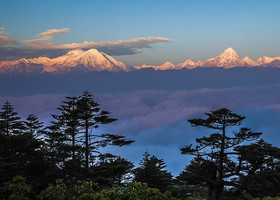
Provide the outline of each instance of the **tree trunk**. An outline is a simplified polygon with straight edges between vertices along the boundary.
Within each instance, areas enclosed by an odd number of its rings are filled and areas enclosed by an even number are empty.
[[[222,141],[219,158],[218,169],[217,185],[214,190],[213,195],[213,200],[216,199],[218,199],[220,195],[221,194],[224,187],[223,180],[223,167],[224,159],[225,141],[225,136],[226,138],[225,131],[225,120],[223,121],[222,134]]]
[[[89,129],[88,120],[86,120],[85,125],[85,147],[86,145],[85,149],[86,147],[85,152],[85,165],[87,166],[85,166],[87,170],[89,167]]]
[[[75,131],[73,131],[72,136],[72,171],[74,178],[76,175],[76,162],[75,147],[75,143],[76,145],[75,140]]]
[[[215,185],[212,193],[209,199],[210,200],[218,200],[223,190],[223,185],[216,185],[216,187]]]

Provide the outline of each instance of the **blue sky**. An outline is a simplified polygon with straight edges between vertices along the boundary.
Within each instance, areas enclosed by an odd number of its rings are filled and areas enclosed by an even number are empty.
[[[118,56],[116,58],[129,65],[148,64],[161,64],[167,61],[171,61],[175,64],[182,62],[189,58],[196,61],[203,60],[216,56],[228,47],[234,48],[241,57],[249,56],[254,59],[263,56],[275,57],[280,55],[280,38],[279,34],[280,29],[279,22],[280,15],[279,10],[280,2],[276,0],[265,1],[261,0],[230,0],[226,1],[220,0],[200,0],[192,1],[188,0],[144,1],[109,1],[94,0],[74,1],[70,0],[66,1],[9,0],[1,2],[0,15],[1,20],[0,27],[5,28],[6,36],[20,42],[20,47],[26,45],[20,41],[34,39],[38,34],[51,29],[69,28],[69,32],[64,35],[55,35],[51,42],[58,44],[79,43],[86,41],[102,42],[106,41],[129,40],[137,38],[159,37],[171,39],[171,42],[160,42],[150,45],[151,48],[141,48],[142,53]]]

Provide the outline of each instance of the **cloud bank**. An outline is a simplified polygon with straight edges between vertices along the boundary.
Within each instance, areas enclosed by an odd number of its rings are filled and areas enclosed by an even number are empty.
[[[280,95],[279,93],[280,85],[271,85],[269,86],[262,86],[250,88],[244,87],[240,87],[216,89],[209,89],[205,88],[199,89],[174,91],[158,90],[145,90],[133,92],[121,93],[95,93],[94,96],[97,102],[99,102],[104,109],[112,112],[113,117],[119,119],[113,126],[115,131],[128,135],[137,135],[147,131],[166,126],[174,126],[178,123],[185,122],[187,125],[187,120],[193,117],[201,116],[206,112],[223,107],[227,107],[238,113],[246,116],[246,110],[270,110],[276,111],[280,113]],[[56,112],[56,108],[60,105],[65,95],[43,94],[41,95],[19,97],[0,97],[0,104],[7,100],[11,101],[20,112],[26,114],[32,110],[36,114],[40,114],[44,113],[44,119],[48,114]],[[260,123],[254,123],[254,126],[261,129]],[[263,119],[262,121],[269,122]]]
[[[111,112],[113,117],[119,119],[112,124],[100,127],[97,131],[108,133],[115,133],[128,136],[128,137],[137,141],[130,146],[121,148],[111,147],[108,150],[112,153],[124,156],[129,160],[138,163],[141,158],[141,154],[147,149],[151,154],[155,154],[166,161],[169,170],[176,173],[183,169],[191,157],[181,155],[179,150],[183,145],[194,143],[196,138],[209,134],[210,130],[203,128],[195,127],[191,127],[187,120],[192,118],[205,117],[204,113],[223,107],[228,107],[234,112],[247,117],[242,125],[250,128],[254,131],[259,131],[264,133],[262,138],[274,145],[280,145],[279,125],[280,111],[280,84],[264,86],[248,87],[215,88],[217,89],[204,88],[172,91],[160,90],[141,90],[133,92],[99,93],[93,93],[95,100],[100,104],[103,109]],[[38,95],[13,97],[4,96],[0,97],[0,107],[8,99],[14,106],[16,111],[26,117],[30,112],[38,115],[41,120],[48,122],[52,119],[50,115],[57,113],[56,108],[60,105],[65,96],[80,95],[80,94],[42,94]]]
[[[167,38],[159,37],[145,37],[131,39],[127,40],[109,41],[98,42],[90,41],[86,41],[78,43],[74,43],[58,44],[52,42],[53,38],[57,35],[64,35],[70,32],[69,28],[54,29],[50,29],[36,35],[36,38],[22,41],[26,46],[20,47],[2,47],[8,45],[19,45],[19,43],[12,39],[5,36],[5,29],[0,27],[0,60],[7,60],[18,59],[23,57],[28,58],[32,58],[42,56],[46,56],[51,58],[59,56],[64,54],[70,50],[80,48],[86,50],[93,48],[97,49],[111,56],[130,55],[141,53],[143,48],[152,48],[152,45],[158,43],[171,42],[171,39]]]
[[[45,42],[45,41],[49,41],[53,39],[53,35],[54,36],[58,34],[62,34],[63,35],[70,31],[69,30],[68,28],[63,28],[61,29],[54,29],[48,30],[37,35],[40,38],[29,40],[24,40],[23,42],[29,45],[24,48],[31,49],[72,49],[81,48],[85,49],[96,48],[96,49],[103,48],[108,48],[125,47],[129,48],[134,49],[135,53],[140,53],[139,48],[148,48],[152,47],[150,45],[161,42],[170,42],[171,40],[167,38],[155,37],[142,38],[138,38],[127,40],[109,41],[101,42],[85,41],[81,43],[58,44],[57,44],[49,42]]]
[[[4,35],[8,34],[5,32],[5,28],[0,27],[0,46],[13,45],[19,45],[17,41],[5,36]]]

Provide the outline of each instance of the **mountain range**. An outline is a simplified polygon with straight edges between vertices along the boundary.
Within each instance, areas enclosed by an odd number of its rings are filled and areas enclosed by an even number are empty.
[[[241,58],[238,55],[232,48],[228,48],[218,56],[214,58],[209,59],[205,61],[201,61],[195,62],[189,59],[182,63],[175,65],[170,62],[167,62],[159,66],[146,65],[138,66],[134,67],[137,69],[149,68],[153,68],[156,70],[168,70],[175,69],[173,70],[188,69],[193,69],[199,67],[220,67],[224,68],[243,67],[269,66],[274,67],[280,67],[280,57],[271,58],[265,56],[255,60],[250,59],[249,57]]]
[[[217,57],[202,61],[195,62],[189,59],[182,63],[175,65],[170,62],[167,62],[159,66],[148,65],[136,66],[128,66],[108,55],[95,49],[91,49],[87,51],[83,51],[82,49],[70,50],[67,54],[54,58],[42,57],[26,59],[25,57],[18,60],[0,61],[0,73],[9,74],[19,74],[42,73],[62,74],[72,72],[98,72],[102,71],[117,72],[121,71],[126,72],[144,69],[147,68],[152,68],[155,70],[171,70],[192,69],[200,67],[216,67],[220,68],[247,67],[264,67],[268,66],[273,67],[280,67],[280,57],[271,58],[265,56],[255,60],[250,59],[249,57],[241,58],[238,55],[232,48],[228,48]]]

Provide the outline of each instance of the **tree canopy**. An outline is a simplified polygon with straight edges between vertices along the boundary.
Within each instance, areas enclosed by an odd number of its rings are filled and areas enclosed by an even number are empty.
[[[215,173],[212,174],[210,180],[208,175],[203,178],[209,187],[209,198],[214,200],[219,199],[224,188],[225,185],[238,187],[233,176],[239,175],[242,168],[243,163],[241,159],[242,156],[236,150],[244,141],[253,141],[259,138],[262,133],[260,132],[252,132],[250,128],[243,127],[228,134],[228,127],[239,127],[245,118],[245,117],[237,114],[226,108],[223,108],[204,114],[208,117],[205,119],[200,118],[187,120],[195,127],[200,126],[215,130],[211,135],[196,139],[197,146],[188,145],[181,149],[182,154],[194,155],[198,158],[195,160],[201,162],[201,168],[203,165],[208,166],[211,162],[211,169],[216,169]],[[237,156],[237,158],[233,158],[233,156]],[[201,175],[201,171],[197,173]],[[235,162],[236,159],[240,161]],[[206,167],[205,170],[209,170]]]

